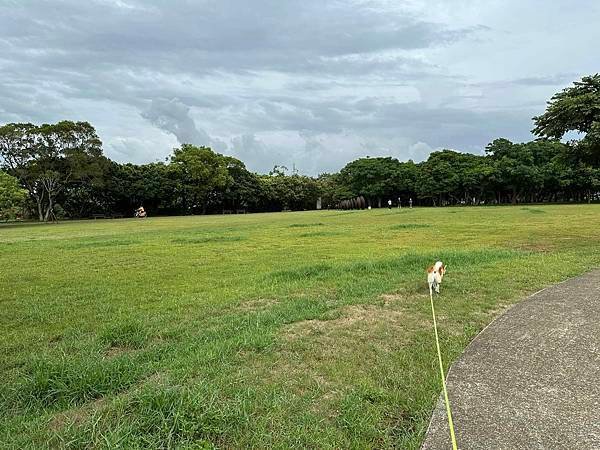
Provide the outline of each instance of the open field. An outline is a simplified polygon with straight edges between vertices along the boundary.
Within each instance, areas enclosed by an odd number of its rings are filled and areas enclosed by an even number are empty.
[[[436,302],[445,362],[451,362],[483,327],[520,297],[600,265],[600,206],[596,205],[338,211],[76,222],[53,225],[0,226],[0,375],[0,439],[3,448],[83,447],[162,448],[260,447],[418,448],[440,389],[424,268],[439,257],[448,264],[448,273]]]

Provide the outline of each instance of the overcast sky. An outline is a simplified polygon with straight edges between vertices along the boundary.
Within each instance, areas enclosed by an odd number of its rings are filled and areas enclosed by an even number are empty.
[[[484,1],[396,0],[226,0],[200,1],[76,0],[60,1],[0,0],[0,123],[19,121],[54,122],[64,119],[89,121],[95,126],[103,142],[105,154],[116,161],[141,163],[165,159],[180,142],[208,145],[222,153],[238,156],[253,171],[266,172],[277,163],[310,174],[338,170],[355,157],[387,155],[420,162],[434,149],[447,148],[478,153],[496,136],[521,141],[530,139],[531,117],[543,112],[547,98],[583,75],[600,72],[600,1],[488,0]]]

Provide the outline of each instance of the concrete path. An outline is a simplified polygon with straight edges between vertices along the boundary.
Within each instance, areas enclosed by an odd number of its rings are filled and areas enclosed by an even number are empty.
[[[460,450],[545,449],[600,449],[600,269],[544,290],[517,304],[480,333],[452,366],[448,375],[448,386],[458,444]],[[444,406],[439,399],[422,449],[451,449]]]

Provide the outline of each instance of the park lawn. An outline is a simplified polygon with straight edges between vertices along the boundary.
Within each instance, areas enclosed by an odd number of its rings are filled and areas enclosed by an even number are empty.
[[[533,206],[310,212],[62,222],[58,224],[0,225],[0,440],[2,448],[114,448],[290,448],[419,448],[440,387],[424,268],[438,258],[449,265],[436,305],[444,362],[453,362],[476,334],[515,301],[546,286],[600,266],[600,205]]]

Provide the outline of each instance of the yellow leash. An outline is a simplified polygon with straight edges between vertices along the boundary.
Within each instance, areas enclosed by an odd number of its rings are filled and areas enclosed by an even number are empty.
[[[438,335],[436,318],[432,290],[430,286],[430,294],[431,306],[437,350],[440,371],[444,396],[447,415],[452,445],[452,450],[458,450],[456,441],[452,416],[446,385],[441,353]]]

